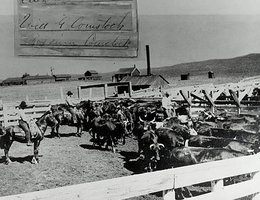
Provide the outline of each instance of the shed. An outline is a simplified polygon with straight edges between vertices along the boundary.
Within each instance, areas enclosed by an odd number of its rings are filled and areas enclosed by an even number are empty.
[[[121,68],[116,72],[112,78],[113,81],[116,82],[120,82],[124,77],[131,76],[138,76],[140,75],[140,71],[137,69],[135,65],[133,66],[135,67],[127,68]]]
[[[50,83],[54,83],[55,82],[55,78],[53,76],[47,75],[38,75],[34,76],[27,76],[23,78],[23,79],[25,83],[25,84],[29,85],[38,84]]]
[[[208,74],[208,78],[210,79],[215,78],[214,72],[213,71],[209,71]]]
[[[98,72],[94,70],[89,70],[87,71],[86,71],[84,75],[85,75],[85,79],[88,80],[100,80],[102,76],[99,76]]]
[[[188,74],[181,74],[181,80],[189,80],[190,78],[190,73],[186,73]]]
[[[54,77],[56,82],[63,81],[69,81],[71,77],[71,75],[69,74],[57,74],[52,76]]]
[[[129,76],[125,77],[120,81],[123,82],[131,82],[132,86],[132,88],[134,91],[142,89],[153,88],[157,88],[161,87],[162,88],[168,85],[169,83],[163,76],[159,75],[154,75],[146,76],[148,75],[144,75],[142,76]],[[118,93],[120,94],[127,90],[128,89],[124,86],[120,86],[119,88],[118,86]]]
[[[24,83],[24,81],[22,77],[12,77],[8,78],[2,81],[2,85],[4,86],[15,85],[23,85]]]

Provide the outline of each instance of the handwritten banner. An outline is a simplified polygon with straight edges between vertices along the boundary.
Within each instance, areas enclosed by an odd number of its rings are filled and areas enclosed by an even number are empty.
[[[79,0],[17,0],[18,7],[16,25],[16,51],[18,55],[49,56],[74,56],[97,57],[136,57],[138,48],[137,12],[136,0]]]

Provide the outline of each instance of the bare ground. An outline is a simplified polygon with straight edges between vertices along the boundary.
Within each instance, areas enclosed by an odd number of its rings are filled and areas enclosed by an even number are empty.
[[[137,141],[127,137],[126,145],[118,147],[117,151],[115,154],[110,151],[98,149],[93,147],[90,141],[91,137],[87,132],[80,138],[74,136],[75,128],[66,126],[61,128],[62,135],[61,139],[49,137],[49,130],[47,130],[46,136],[42,142],[40,148],[40,163],[36,165],[30,163],[32,152],[33,152],[32,147],[28,147],[24,144],[15,142],[11,148],[10,153],[11,159],[13,162],[9,165],[4,165],[4,157],[0,157],[0,196],[4,196],[9,195],[49,189],[64,186],[96,181],[101,180],[131,175],[137,171],[139,167],[137,166],[128,166],[126,159],[137,157]],[[154,195],[148,195],[130,199],[147,200],[149,199],[154,200],[161,199],[159,194]]]

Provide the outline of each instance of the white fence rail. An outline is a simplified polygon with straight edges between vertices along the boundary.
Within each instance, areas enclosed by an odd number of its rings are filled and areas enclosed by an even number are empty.
[[[27,102],[28,106],[29,104],[31,108],[26,108],[25,111],[26,114],[30,115],[31,118],[35,118],[36,119],[42,116],[46,111],[50,110],[50,106],[53,105],[61,103],[64,103],[64,100],[60,99],[55,99],[57,100],[49,100],[35,101],[31,101]],[[19,119],[18,115],[15,115],[16,111],[16,106],[20,105],[19,104],[19,102],[16,102],[12,103],[6,103],[2,104],[2,108],[0,111],[0,123],[1,125],[6,127],[10,125],[17,125],[18,123],[18,119]]]
[[[174,189],[192,185],[205,182],[212,182],[212,191],[208,193],[194,197],[188,198],[194,200],[208,200],[225,199],[223,200],[235,199],[253,194],[255,194],[254,199],[260,199],[259,193],[260,191],[260,154],[254,155],[230,159],[206,163],[171,169],[137,175],[123,177],[101,181],[81,184],[34,192],[9,196],[0,197],[0,200],[70,200],[74,199],[81,200],[85,200],[89,199],[94,200],[116,200],[134,197],[156,192],[163,191],[163,196],[164,200],[175,200],[175,194]],[[225,178],[249,173],[253,173],[255,174],[251,180],[246,181],[226,186],[224,186],[223,179]]]

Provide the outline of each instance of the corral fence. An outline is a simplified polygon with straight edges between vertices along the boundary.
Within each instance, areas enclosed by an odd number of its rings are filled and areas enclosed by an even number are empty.
[[[164,200],[175,200],[175,189],[202,183],[211,182],[211,191],[205,194],[188,198],[186,199],[195,200],[214,200],[219,199],[228,200],[241,198],[250,195],[255,200],[260,198],[260,154],[257,154],[248,156],[229,159],[205,163],[170,169],[160,171],[141,174],[88,183],[62,187],[40,191],[8,196],[0,197],[0,200],[73,200],[115,200],[124,199],[160,192]],[[249,180],[229,185],[224,185],[224,178],[236,176],[245,174],[251,174],[253,177]]]
[[[31,116],[29,117],[36,119],[41,117],[46,111],[50,110],[51,105],[59,104],[61,103],[65,103],[63,99],[57,99],[53,100],[44,100],[26,101],[29,107],[24,110],[26,112],[24,113]],[[5,127],[9,126],[10,125],[17,125],[18,123],[19,117],[17,114],[17,105],[18,107],[20,102],[13,102],[11,103],[1,103],[0,110],[0,124]]]

